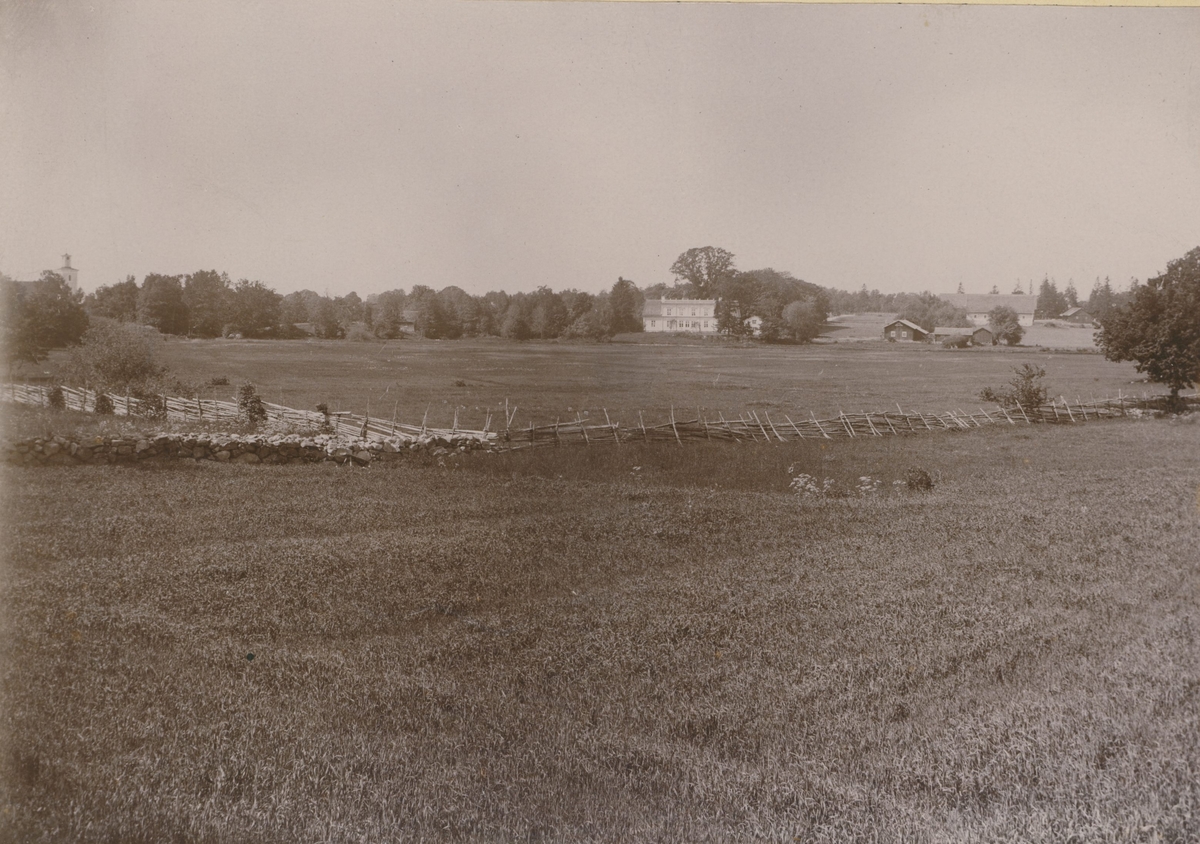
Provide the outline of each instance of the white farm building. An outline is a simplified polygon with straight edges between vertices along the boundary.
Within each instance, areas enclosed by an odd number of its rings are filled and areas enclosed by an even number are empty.
[[[967,312],[968,317],[975,326],[988,325],[988,315],[992,309],[1002,306],[1010,308],[1016,313],[1021,326],[1028,327],[1034,325],[1034,312],[1038,297],[1033,295],[1017,294],[942,294],[940,298]]]

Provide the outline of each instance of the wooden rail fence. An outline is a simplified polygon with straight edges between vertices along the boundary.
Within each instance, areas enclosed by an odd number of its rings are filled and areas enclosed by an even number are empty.
[[[490,410],[481,429],[460,428],[457,410],[451,428],[427,426],[427,418],[419,425],[343,412],[326,414],[262,402],[269,423],[295,428],[324,429],[338,435],[370,440],[440,438],[452,441],[475,440],[503,449],[606,443],[724,441],[768,443],[802,439],[857,438],[1003,426],[1070,423],[1120,417],[1160,405],[1162,397],[1121,395],[1111,398],[1070,403],[1064,396],[1037,407],[979,408],[977,412],[957,410],[934,414],[902,410],[846,413],[822,419],[811,413],[806,417],[751,411],[730,419],[719,413],[714,420],[697,411],[694,418],[679,418],[672,407],[668,421],[648,425],[641,412],[633,425],[612,420],[605,409],[603,424],[581,416],[549,424],[513,426],[516,409],[505,406],[503,426],[494,428]],[[160,404],[169,420],[228,422],[245,421],[237,402],[162,396]],[[53,386],[9,384],[0,386],[0,400],[48,406]],[[156,403],[129,397],[110,396],[116,415],[151,416]],[[67,409],[90,412],[95,409],[96,392],[59,386]],[[1195,394],[1183,398],[1190,405],[1200,404],[1200,398]]]

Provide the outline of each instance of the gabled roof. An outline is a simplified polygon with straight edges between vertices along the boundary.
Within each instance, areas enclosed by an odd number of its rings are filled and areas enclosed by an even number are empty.
[[[930,333],[929,331],[907,320],[900,319],[892,322],[885,326],[885,330],[893,325],[899,324],[904,325],[921,333],[926,334]]]
[[[1063,312],[1060,316],[1064,318],[1068,318],[1082,312],[1086,313],[1085,309],[1080,306],[1075,306],[1077,307],[1072,307]]]
[[[941,294],[940,298],[959,308],[971,313],[986,313],[997,307],[1007,307],[1019,314],[1033,314],[1036,306],[1037,296],[1022,294]]]

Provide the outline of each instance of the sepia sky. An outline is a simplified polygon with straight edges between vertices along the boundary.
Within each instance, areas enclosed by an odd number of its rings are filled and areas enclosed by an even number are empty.
[[[1095,276],[1147,278],[1200,243],[1200,10],[505,2],[99,2],[92,5],[9,0],[0,4],[0,267],[12,275],[56,266],[69,250],[85,290],[149,272],[182,273],[211,268],[262,281],[283,293],[306,288],[333,295],[455,284],[473,293],[573,287],[595,292],[624,276],[643,286],[669,279],[672,260],[688,247],[714,245],[732,251],[741,269],[772,267],[831,288],[986,292],[1049,275],[1087,294]]]

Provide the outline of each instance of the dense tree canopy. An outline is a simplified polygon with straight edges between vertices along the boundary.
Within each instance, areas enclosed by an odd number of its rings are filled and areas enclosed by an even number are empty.
[[[125,281],[106,286],[102,286],[84,299],[84,305],[90,315],[126,322],[136,322],[138,314],[137,310],[139,291],[138,285],[134,276],[127,276]]]
[[[121,394],[138,393],[149,388],[165,371],[157,362],[155,350],[156,335],[148,329],[98,316],[92,322],[83,336],[81,345],[72,353],[72,376],[86,387],[101,392]]]
[[[965,310],[956,307],[946,300],[929,292],[923,292],[919,294],[899,294],[893,302],[898,306],[899,318],[907,320],[929,331],[933,331],[937,327],[966,327],[972,325]]]
[[[1153,382],[1166,385],[1177,400],[1180,390],[1190,387],[1200,379],[1200,246],[1181,258],[1169,263],[1166,272],[1132,288],[1130,301],[1123,306],[1113,308],[1101,321],[1102,328],[1098,340],[1109,361],[1135,361],[1137,370],[1147,374]]]
[[[1069,307],[1067,297],[1058,291],[1056,283],[1047,277],[1041,283],[1035,310],[1035,316],[1039,319],[1052,319],[1058,317]]]
[[[77,343],[88,327],[88,316],[82,305],[82,293],[72,290],[64,279],[56,273],[46,272],[39,281],[28,283],[5,281],[0,287],[0,294],[3,298],[0,327],[6,359],[10,370],[15,363],[23,361],[35,363],[45,358],[50,350]]]
[[[190,336],[209,338],[221,336],[226,325],[231,307],[230,296],[230,283],[227,275],[217,273],[214,269],[192,273],[184,280],[183,301],[187,311]]]
[[[155,273],[146,276],[139,293],[138,306],[138,322],[152,326],[164,334],[186,334],[188,327],[188,312],[183,296],[182,276],[169,276]]]
[[[1018,345],[1024,335],[1024,330],[1019,321],[1017,313],[1012,309],[1005,306],[998,306],[989,312],[989,326],[998,340],[1002,340],[1008,345]]]
[[[723,286],[734,274],[734,254],[720,248],[708,246],[689,249],[680,255],[669,270],[677,278],[690,284],[689,296],[696,298],[717,298]]]

